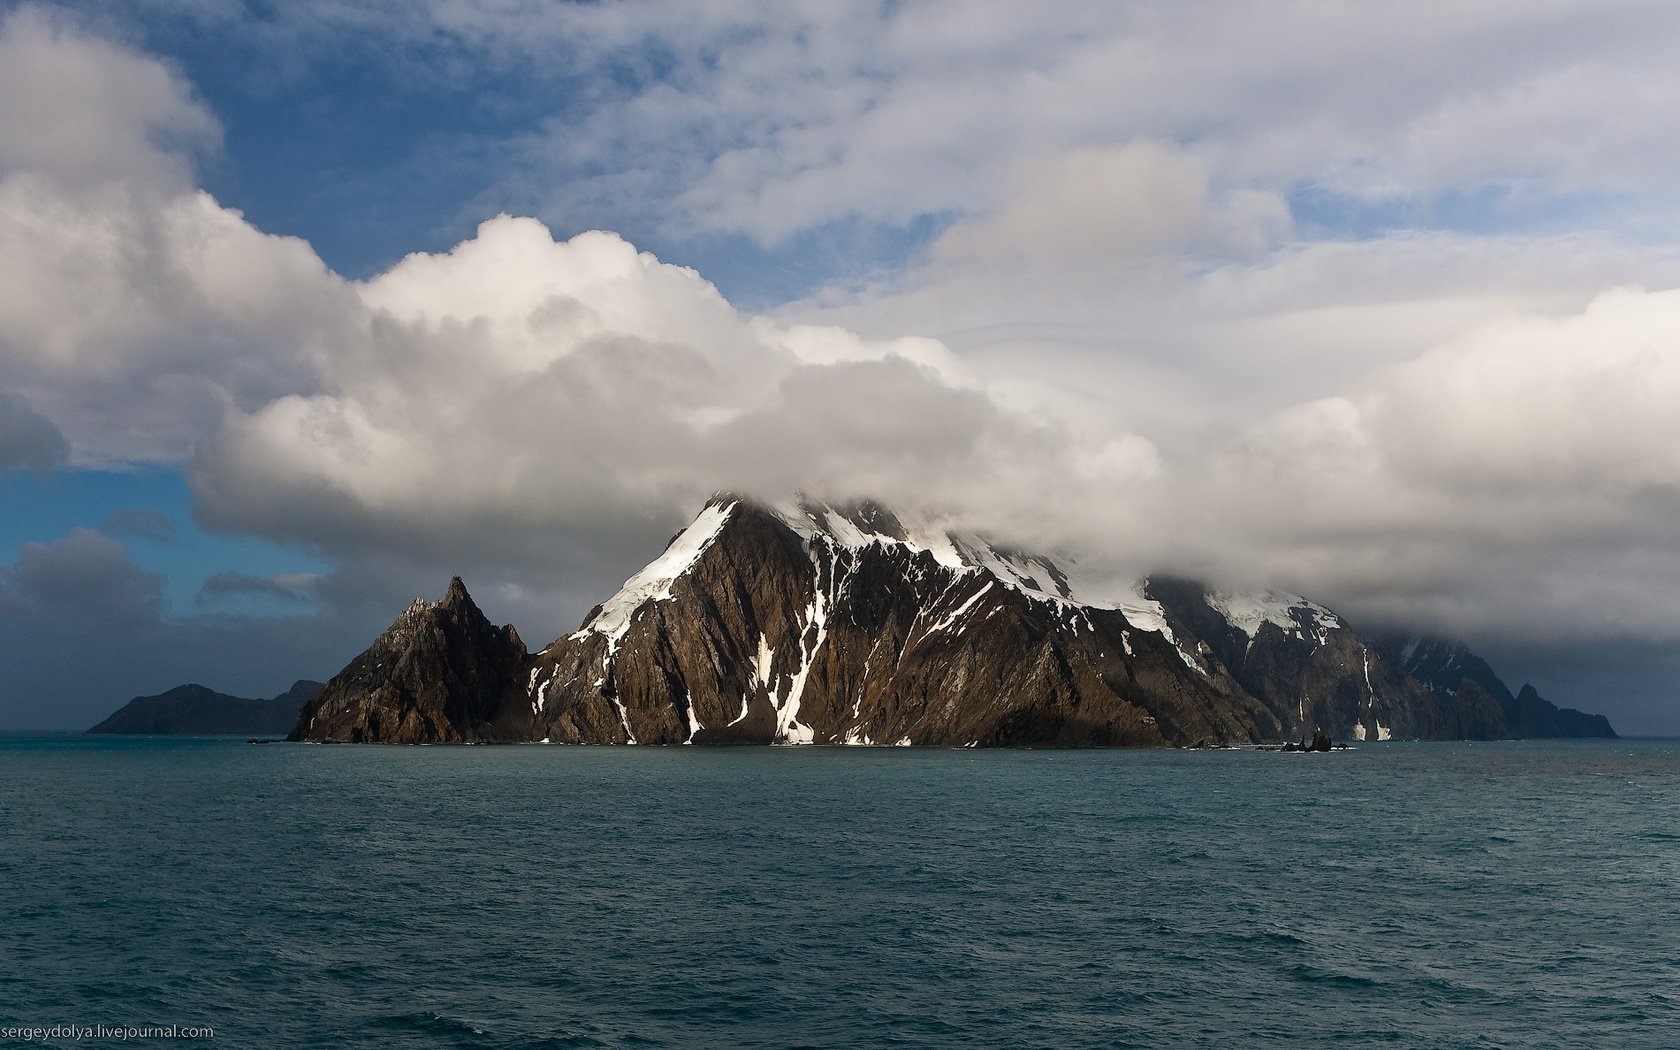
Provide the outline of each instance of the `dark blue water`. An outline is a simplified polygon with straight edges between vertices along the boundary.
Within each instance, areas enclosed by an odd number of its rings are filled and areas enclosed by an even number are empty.
[[[1338,754],[509,747],[451,748],[256,746],[224,740],[0,737],[0,1025],[210,1025],[217,1045],[321,1047],[557,1047],[1680,1046],[1680,745],[1655,741],[1380,745]]]

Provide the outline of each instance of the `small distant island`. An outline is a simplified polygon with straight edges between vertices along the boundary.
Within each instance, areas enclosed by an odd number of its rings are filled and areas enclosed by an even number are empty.
[[[134,697],[116,712],[86,732],[94,734],[169,735],[285,735],[295,725],[299,710],[320,692],[324,683],[300,679],[285,691],[270,699],[249,699],[221,693],[197,684],[184,684],[157,695]]]

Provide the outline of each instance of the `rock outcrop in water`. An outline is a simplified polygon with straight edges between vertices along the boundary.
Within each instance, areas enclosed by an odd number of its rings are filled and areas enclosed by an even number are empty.
[[[1189,581],[1162,579],[1122,593],[1087,594],[1051,559],[959,536],[872,503],[768,506],[721,496],[574,632],[529,655],[511,627],[491,626],[455,579],[443,602],[416,601],[369,650],[357,658],[300,714],[294,740],[410,742],[541,740],[582,743],[824,743],[965,746],[1148,746],[1293,740],[1320,732],[1343,739],[1444,738],[1492,731],[1485,697],[1440,696],[1327,609],[1291,594],[1224,596]]]
[[[294,727],[300,709],[322,689],[322,683],[301,680],[273,699],[248,699],[221,693],[196,684],[181,685],[162,694],[135,697],[106,719],[87,732],[99,734],[206,735],[284,734]]]

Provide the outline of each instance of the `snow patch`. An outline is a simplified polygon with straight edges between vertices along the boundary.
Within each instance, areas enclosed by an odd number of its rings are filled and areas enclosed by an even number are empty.
[[[754,676],[760,685],[768,689],[770,684],[772,667],[774,658],[774,649],[769,646],[767,636],[760,634],[758,652],[755,658],[753,668]]]
[[[741,699],[741,710],[739,715],[728,723],[727,726],[733,726],[745,720],[749,712],[749,699],[744,693]]]
[[[810,671],[826,640],[827,632],[827,614],[831,595],[818,587],[813,594],[812,601],[801,617],[799,643],[800,666],[790,680],[786,696],[777,711],[777,730],[774,738],[777,742],[791,744],[814,744],[814,727],[799,723],[797,717]],[[836,594],[844,587],[844,580],[838,577],[837,571],[830,571],[831,586]]]
[[[965,614],[991,589],[992,584],[989,580],[977,591],[966,600],[955,610],[944,618],[941,622],[924,632],[924,636],[940,632],[949,628],[961,617]]]
[[[1222,615],[1226,621],[1253,640],[1263,623],[1273,623],[1289,635],[1306,639],[1310,630],[1312,639],[1323,645],[1327,631],[1345,626],[1333,612],[1301,596],[1269,590],[1253,594],[1231,595],[1211,591],[1206,597],[1208,604]],[[1303,628],[1303,619],[1308,626]]]
[[[649,601],[667,601],[673,599],[672,584],[691,568],[721,531],[739,501],[709,503],[688,527],[674,539],[661,556],[632,576],[586,625],[570,637],[579,640],[593,632],[606,636],[609,644],[606,660],[610,660],[628,629],[636,612]]]
[[[618,698],[614,697],[611,701],[619,716],[628,744],[638,744],[630,727],[625,706]]]
[[[704,727],[698,720],[694,710],[694,700],[690,689],[686,694],[686,705],[684,709],[684,715],[688,730],[687,738],[682,743],[691,745],[695,737]]]
[[[821,536],[836,548],[859,550],[875,545],[902,547],[912,552],[928,552],[939,565],[963,574],[985,570],[999,582],[1034,601],[1073,610],[1118,609],[1135,628],[1163,635],[1169,641],[1175,641],[1160,604],[1142,595],[1142,580],[1115,589],[1076,578],[1078,566],[1070,560],[1001,550],[980,537],[957,534],[936,520],[915,515],[880,512],[891,519],[893,535],[863,523],[823,503],[803,499],[771,507],[774,513],[808,543]],[[1083,622],[1091,627],[1088,614]]]

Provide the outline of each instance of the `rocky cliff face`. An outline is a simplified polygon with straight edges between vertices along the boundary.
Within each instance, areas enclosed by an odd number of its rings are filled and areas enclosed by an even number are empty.
[[[539,653],[529,679],[540,736],[557,741],[920,744],[951,746],[1044,745],[1152,745],[1189,740],[1255,740],[1251,701],[1226,674],[1193,665],[1168,639],[1133,626],[1119,610],[1085,606],[1056,591],[1057,572],[1048,562],[1009,564],[996,551],[966,548],[867,503],[843,508],[812,504],[777,511],[736,500],[716,501],[654,562],[572,634]]]
[[[1178,579],[1106,594],[1083,593],[1049,558],[999,548],[870,503],[835,505],[808,501],[776,508],[724,496],[712,501],[660,556],[592,612],[580,629],[529,657],[511,628],[491,627],[455,579],[442,603],[416,602],[377,642],[330,683],[297,723],[295,739],[369,741],[545,740],[554,742],[914,744],[948,746],[1150,746],[1307,738],[1318,728],[1345,740],[1495,734],[1486,697],[1444,701],[1327,609],[1290,595],[1226,596]]]
[[[417,600],[366,650],[335,676],[300,713],[289,739],[331,742],[384,742],[409,743],[529,740],[531,712],[518,676],[528,657],[524,646],[512,626],[495,627],[474,604],[459,578],[454,578],[442,602]]]
[[[1269,739],[1306,740],[1316,728],[1342,740],[1437,739],[1453,736],[1453,722],[1436,698],[1330,610],[1299,596],[1270,592],[1254,595],[1222,595],[1192,581],[1158,577],[1147,582],[1145,594],[1160,603],[1169,625],[1178,634],[1198,639],[1204,661],[1222,668],[1263,705],[1272,720],[1264,725]]]

